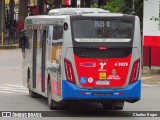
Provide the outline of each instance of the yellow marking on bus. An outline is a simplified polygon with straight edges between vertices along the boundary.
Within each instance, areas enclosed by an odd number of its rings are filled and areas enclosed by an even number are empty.
[[[99,79],[102,80],[106,80],[106,73],[99,73]]]

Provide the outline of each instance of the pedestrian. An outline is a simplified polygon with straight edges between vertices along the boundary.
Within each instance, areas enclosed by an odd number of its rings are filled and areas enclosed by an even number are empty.
[[[25,30],[22,30],[20,35],[19,44],[19,48],[23,49],[22,50],[23,58],[25,58],[25,47],[26,41]]]

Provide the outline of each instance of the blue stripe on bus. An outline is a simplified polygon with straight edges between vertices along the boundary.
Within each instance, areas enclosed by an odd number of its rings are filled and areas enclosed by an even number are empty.
[[[113,90],[114,89],[106,89],[108,90],[102,89],[101,90],[95,89],[89,90],[84,88],[80,88],[77,86],[71,83],[66,80],[63,80],[62,83],[62,100],[102,100],[100,99],[107,100],[140,100],[141,92],[141,80],[139,80],[136,82],[127,86],[126,88]]]

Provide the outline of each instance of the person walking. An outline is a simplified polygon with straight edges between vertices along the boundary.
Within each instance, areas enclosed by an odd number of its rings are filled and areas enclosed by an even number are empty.
[[[22,30],[21,33],[19,41],[19,48],[23,49],[22,50],[22,53],[24,59],[25,57],[25,47],[26,41],[25,30]]]

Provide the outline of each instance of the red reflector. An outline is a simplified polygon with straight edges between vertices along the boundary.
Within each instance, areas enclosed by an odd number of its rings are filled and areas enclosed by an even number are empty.
[[[108,48],[106,47],[103,46],[99,47],[99,50],[106,50]]]
[[[75,84],[75,79],[73,70],[71,62],[67,59],[65,57],[64,61],[65,69],[66,77],[67,81],[71,82],[71,83]]]
[[[130,79],[129,84],[136,82],[138,80],[140,67],[140,59],[137,59],[134,63],[132,69],[131,75]]]

